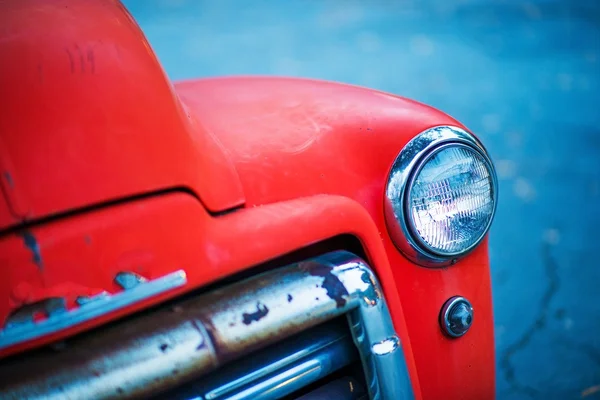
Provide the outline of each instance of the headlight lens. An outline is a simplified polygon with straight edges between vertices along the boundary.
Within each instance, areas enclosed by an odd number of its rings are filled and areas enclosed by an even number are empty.
[[[413,261],[426,266],[444,266],[452,263],[475,247],[487,233],[495,211],[497,199],[497,183],[493,165],[481,143],[466,131],[453,127],[444,126],[430,129],[418,135],[406,145],[394,163],[388,181],[386,193],[386,220],[391,237],[398,248]]]
[[[466,146],[450,144],[436,151],[428,157],[417,172],[409,190],[408,203],[411,232],[431,251],[445,257],[459,254],[475,245],[485,233],[494,212],[494,203],[493,182],[486,160],[476,151]]]

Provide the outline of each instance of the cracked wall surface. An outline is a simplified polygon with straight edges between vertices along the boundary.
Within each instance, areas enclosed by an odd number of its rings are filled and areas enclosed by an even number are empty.
[[[426,102],[458,118],[483,139],[497,165],[500,187],[500,203],[490,239],[497,352],[497,397],[511,399],[600,398],[600,269],[595,261],[600,244],[597,233],[600,217],[600,1],[551,0],[525,1],[509,0],[324,0],[314,1],[218,0],[128,0],[124,2],[140,23],[171,78],[241,74],[269,74],[303,76],[341,81],[380,89]]]

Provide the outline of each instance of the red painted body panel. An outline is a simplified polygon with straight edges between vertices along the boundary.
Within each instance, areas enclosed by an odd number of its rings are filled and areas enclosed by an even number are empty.
[[[165,299],[202,286],[311,244],[317,243],[341,234],[351,234],[360,240],[371,264],[378,273],[398,333],[409,356],[407,362],[415,384],[415,393],[420,394],[417,376],[402,308],[389,263],[375,225],[367,212],[355,201],[341,196],[319,195],[240,210],[217,218],[211,217],[193,197],[185,193],[170,193],[147,199],[101,209],[33,228],[28,232],[37,239],[43,264],[42,268],[33,261],[31,252],[18,234],[6,235],[0,239],[0,261],[6,272],[0,282],[1,321],[5,319],[11,306],[34,301],[43,296],[58,295],[66,297],[71,307],[77,294],[91,294],[106,290],[112,293],[120,291],[113,281],[115,273],[121,270],[133,270],[150,279],[181,269],[186,271],[188,282],[186,286],[124,310],[45,338],[8,349],[0,354],[2,356],[60,339],[140,309]]]
[[[402,303],[418,369],[421,386],[425,398],[492,398],[494,394],[494,352],[493,323],[487,242],[482,243],[477,250],[453,267],[441,269],[428,269],[414,265],[401,255],[390,240],[384,220],[383,203],[386,179],[392,164],[401,149],[415,135],[433,126],[447,124],[463,127],[459,123],[441,112],[409,100],[362,88],[325,82],[278,78],[225,78],[178,83],[175,87],[177,92],[203,122],[219,139],[228,150],[239,174],[248,207],[319,193],[329,193],[353,198],[366,209],[377,226],[389,260]],[[443,303],[454,295],[464,296],[474,304],[476,322],[468,334],[457,340],[446,338],[439,329],[438,316]]]
[[[119,290],[112,281],[117,270],[133,270],[150,279],[184,268],[189,283],[183,288],[50,337],[8,349],[0,355],[10,354],[79,332],[304,247],[341,234],[356,235],[381,280],[395,325],[403,341],[417,398],[492,398],[494,394],[494,351],[491,295],[487,241],[453,267],[433,270],[414,265],[399,253],[387,234],[383,212],[384,184],[394,159],[405,144],[418,133],[437,124],[462,125],[441,112],[409,100],[367,89],[319,81],[277,78],[229,78],[170,83],[136,24],[117,1],[97,2],[24,0],[0,3],[0,97],[0,160],[2,197],[0,207],[0,261],[3,268],[0,283],[0,322],[17,306],[51,296],[65,296],[72,307],[76,295]],[[469,334],[455,341],[442,336],[437,317],[443,303],[455,294],[467,297],[475,307],[475,322]],[[35,262],[18,225],[25,221],[39,248],[41,262]],[[234,212],[217,216],[210,214],[245,205]]]
[[[211,211],[221,211],[243,204],[243,195],[236,173],[217,140],[181,105],[155,56],[138,26],[119,3],[112,1],[63,1],[26,0],[0,2],[0,23],[2,35],[0,42],[0,88],[2,99],[0,110],[0,159],[2,191],[7,204],[0,203],[0,230],[23,220],[31,220],[120,198],[173,187],[185,187],[194,192]]]

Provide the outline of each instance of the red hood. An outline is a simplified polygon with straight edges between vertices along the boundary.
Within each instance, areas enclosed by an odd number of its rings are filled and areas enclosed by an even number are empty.
[[[414,101],[389,94],[359,87],[329,82],[304,79],[253,77],[241,77],[200,80],[176,83],[174,88],[180,97],[225,147],[239,174],[248,206],[269,203],[321,193],[338,194],[353,198],[372,210],[375,219],[383,203],[383,187],[390,168],[398,153],[411,138],[429,127],[445,124],[463,126],[444,113]]]
[[[0,6],[0,89],[0,177],[2,193],[0,197],[0,231],[12,225],[110,201],[176,187],[192,191],[212,212],[221,211],[243,204],[244,200],[236,172],[215,138],[180,103],[154,54],[136,23],[118,2],[108,1],[91,2],[29,0],[18,2],[3,2]]]

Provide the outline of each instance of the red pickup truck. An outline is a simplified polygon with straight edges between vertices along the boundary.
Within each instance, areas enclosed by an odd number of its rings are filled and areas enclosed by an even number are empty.
[[[493,323],[487,238],[497,203],[497,182],[493,165],[483,145],[466,127],[442,112],[396,95],[333,82],[275,77],[229,77],[170,82],[141,30],[122,4],[113,0],[11,0],[0,2],[0,399],[156,398],[207,399],[489,399],[495,396]]]

